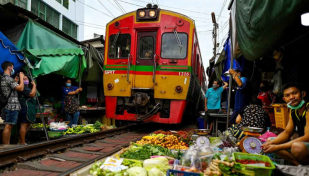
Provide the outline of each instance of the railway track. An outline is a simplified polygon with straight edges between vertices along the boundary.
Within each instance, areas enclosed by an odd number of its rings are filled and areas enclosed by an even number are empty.
[[[123,148],[129,146],[130,142],[138,140],[146,134],[155,130],[154,128],[145,124],[142,127],[137,125],[131,125],[110,130],[87,134],[84,134],[73,137],[64,138],[17,148],[0,151],[0,168],[6,168],[3,173],[0,172],[0,176],[31,176],[36,175],[41,176],[69,175],[74,172],[93,163],[97,160],[99,160],[119,151]]]

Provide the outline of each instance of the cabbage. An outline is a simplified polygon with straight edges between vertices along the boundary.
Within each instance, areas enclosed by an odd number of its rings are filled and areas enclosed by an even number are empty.
[[[158,158],[148,159],[143,162],[143,167],[148,171],[149,171],[153,168],[156,168],[166,173],[166,171],[170,168],[168,167],[169,163],[168,159],[167,159],[164,157],[156,157]]]
[[[149,176],[165,176],[165,174],[160,170],[156,168],[153,168],[149,170],[148,175]]]
[[[130,176],[147,176],[147,172],[144,168],[140,167],[133,167],[131,168],[126,171],[129,175]]]

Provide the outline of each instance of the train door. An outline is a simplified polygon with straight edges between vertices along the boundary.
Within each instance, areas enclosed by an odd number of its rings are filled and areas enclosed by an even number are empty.
[[[155,67],[156,47],[157,32],[153,31],[154,32],[138,32],[137,39],[136,63],[134,84],[134,88],[151,89],[154,87],[154,77]]]

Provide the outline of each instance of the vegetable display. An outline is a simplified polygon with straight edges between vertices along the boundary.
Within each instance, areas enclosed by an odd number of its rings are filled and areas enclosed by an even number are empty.
[[[236,159],[236,162],[238,162],[242,164],[248,165],[249,164],[261,164],[259,163],[264,164],[265,164],[265,167],[271,167],[271,164],[267,162],[263,161],[254,160],[248,159],[250,160],[244,160]]]
[[[255,174],[253,171],[245,170],[244,169],[241,165],[241,164],[233,162],[227,161],[222,161],[218,159],[213,159],[208,168],[204,171],[204,176],[215,176],[213,175],[219,176],[223,175],[240,176],[254,176]]]
[[[180,140],[179,139],[179,138],[173,135],[165,135],[164,137],[152,136],[144,136],[142,140],[135,142],[138,144],[143,145],[147,144],[156,145],[171,149],[181,149],[183,150],[188,149],[188,144]]]
[[[166,156],[170,155],[170,151],[167,149],[163,147],[159,146],[146,144],[147,145],[140,145],[136,143],[132,143],[132,145],[119,156],[123,158],[142,160],[148,159],[152,156],[157,155]]]
[[[164,157],[158,157],[156,158],[148,159],[143,162],[143,167],[148,171],[149,171],[153,168],[156,168],[166,173],[167,170],[169,169],[168,164],[169,164],[168,159],[167,159]]]
[[[34,123],[36,124],[32,124],[31,123],[30,128],[34,129],[39,128],[43,128],[43,123]],[[50,126],[46,124],[45,127],[47,128],[51,127]]]
[[[88,132],[92,133],[100,131],[100,130],[94,128],[93,125],[89,125],[85,126],[78,125],[78,126],[71,128],[70,128],[64,133],[67,134],[82,134],[86,132]]]

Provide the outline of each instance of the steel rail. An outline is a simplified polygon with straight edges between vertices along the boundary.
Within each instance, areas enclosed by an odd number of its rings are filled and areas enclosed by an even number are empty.
[[[24,146],[17,148],[0,151],[0,167],[15,163],[16,162],[22,162],[27,160],[27,159],[53,153],[57,151],[88,143],[94,141],[103,139],[117,135],[123,133],[128,132],[128,130],[136,128],[136,125],[129,125],[127,126],[94,133],[84,134],[72,137],[63,138],[44,142],[36,144]]]

